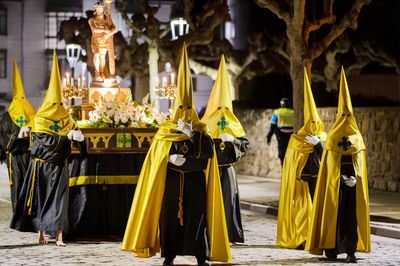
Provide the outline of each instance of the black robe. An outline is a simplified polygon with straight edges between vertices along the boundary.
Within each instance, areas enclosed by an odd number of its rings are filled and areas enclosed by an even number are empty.
[[[30,158],[29,145],[29,138],[23,138],[19,139],[18,135],[21,128],[14,123],[11,118],[8,112],[4,113],[0,122],[0,136],[1,140],[0,143],[1,157],[6,160],[7,168],[9,172],[10,185],[12,208],[14,213],[16,202],[20,193],[25,175],[29,162]]]
[[[235,163],[241,159],[246,153],[249,147],[249,140],[245,137],[240,138],[235,138],[233,143],[229,142],[224,142],[220,139],[214,139],[216,150],[219,167],[220,178],[224,204],[227,228],[230,242],[244,242],[244,237],[241,216],[241,209],[240,200]]]
[[[329,253],[338,254],[345,253],[350,254],[354,254],[356,251],[358,239],[357,228],[356,205],[356,187],[358,184],[352,187],[350,187],[345,184],[345,180],[341,176],[340,183],[339,198],[337,219],[336,240],[336,245],[335,249],[326,250]],[[347,177],[354,176],[355,178],[355,173],[352,161],[352,155],[343,155],[341,159],[341,175],[346,175]]]
[[[71,142],[67,136],[55,136],[44,133],[32,133],[33,142],[32,143],[31,158],[20,195],[17,202],[16,209],[11,221],[10,227],[17,230],[35,232],[40,231],[55,232],[58,230],[68,231],[68,197],[69,189],[68,168],[66,164],[66,159],[69,155],[71,150]],[[31,207],[27,206],[30,197],[32,201]]]
[[[308,182],[310,194],[311,194],[311,199],[313,200],[314,195],[316,186],[318,173],[321,161],[322,154],[323,152],[324,142],[320,142],[314,146],[314,149],[312,153],[310,153],[306,163],[302,171],[301,176],[301,180]]]
[[[165,189],[160,217],[160,237],[162,256],[166,258],[172,259],[177,255],[193,255],[198,258],[205,259],[209,258],[209,246],[207,237],[206,220],[206,183],[204,170],[207,169],[208,159],[213,157],[213,141],[206,133],[194,132],[193,137],[187,140],[173,143],[170,150],[170,155],[175,154],[182,154],[187,159],[182,166],[178,166],[168,163]],[[178,218],[178,212],[180,209],[180,192],[183,192],[183,197],[181,201],[183,209],[182,219]]]

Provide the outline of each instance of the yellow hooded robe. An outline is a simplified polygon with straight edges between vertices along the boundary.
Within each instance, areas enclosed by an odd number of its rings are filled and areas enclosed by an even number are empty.
[[[127,251],[132,251],[136,257],[149,257],[153,256],[160,251],[159,228],[159,221],[164,193],[167,167],[168,163],[169,151],[173,142],[178,141],[187,140],[188,136],[181,134],[177,127],[177,122],[180,118],[186,122],[193,120],[193,130],[198,131],[207,132],[206,125],[201,123],[195,110],[192,93],[192,82],[186,47],[184,43],[180,64],[178,76],[178,90],[173,113],[170,120],[162,124],[159,129],[149,150],[142,167],[138,182],[121,248]],[[225,220],[225,216],[223,204],[216,155],[210,161],[206,171],[207,185],[207,225],[208,239],[210,247],[210,259],[227,262],[231,260],[230,249]]]
[[[225,62],[224,55],[222,55],[217,77],[212,91],[209,100],[205,113],[201,121],[207,124],[208,128],[211,133],[211,137],[215,139],[224,133],[229,134],[237,138],[243,137],[246,135],[244,130],[241,124],[234,114],[233,111],[230,87],[229,82],[228,74]]]
[[[278,216],[276,245],[281,247],[290,248],[296,248],[304,242],[307,238],[309,222],[312,209],[312,201],[307,182],[302,181],[300,177],[308,159],[309,155],[314,149],[314,145],[308,143],[304,140],[307,135],[317,135],[322,141],[326,141],[326,133],[323,131],[324,127],[318,113],[314,100],[306,70],[304,70],[304,125],[299,131],[291,136],[285,156],[282,172]]]
[[[25,95],[23,86],[16,61],[14,58],[14,63],[13,86],[13,99],[8,109],[8,112],[12,120],[16,125],[20,127],[25,126],[31,127],[33,122],[36,111],[35,110],[26,98]]]
[[[308,240],[306,246],[306,250],[313,254],[322,254],[322,249],[328,249],[335,248],[336,244],[336,235],[340,180],[341,174],[341,159],[342,155],[351,155],[357,181],[356,186],[356,210],[358,239],[357,250],[363,252],[370,252],[371,248],[370,237],[370,227],[369,204],[367,174],[365,154],[365,147],[362,136],[358,129],[354,116],[350,95],[344,71],[342,66],[341,73],[338,112],[337,119],[328,135],[323,154],[318,176],[312,212],[312,216],[310,229],[308,233]]]
[[[35,117],[32,132],[43,133],[53,135],[66,136],[70,130],[73,130],[77,128],[77,125],[64,106],[62,94],[61,89],[61,81],[58,64],[57,57],[55,50],[54,49],[53,58],[53,62],[51,76],[48,89],[42,104],[39,108]]]

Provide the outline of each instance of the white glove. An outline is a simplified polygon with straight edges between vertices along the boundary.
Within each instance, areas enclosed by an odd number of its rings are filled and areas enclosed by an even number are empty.
[[[218,137],[224,142],[232,142],[234,141],[234,137],[232,135],[225,133],[223,134],[222,134]]]
[[[186,159],[186,158],[182,157],[184,156],[180,154],[172,154],[171,156],[170,154],[168,161],[173,164],[177,166],[181,166],[185,163]]]
[[[347,177],[346,175],[342,175],[342,177],[345,181],[345,184],[350,187],[352,187],[356,185],[356,178],[353,176]]]
[[[75,130],[73,131],[73,135],[72,139],[76,141],[80,142],[84,141],[84,137],[83,133],[79,130]]]
[[[18,136],[19,139],[27,137],[29,137],[30,129],[29,127],[23,126],[20,130]]]
[[[68,139],[71,140],[73,139],[73,136],[74,130],[70,130],[67,135]]]
[[[178,124],[177,128],[185,134],[190,137],[191,137],[193,133],[192,126],[192,122],[194,121],[190,121],[189,123],[184,122],[184,121],[180,119],[178,120]]]
[[[320,141],[321,140],[317,137],[313,135],[308,135],[305,137],[305,141],[310,144],[315,145],[317,145]]]

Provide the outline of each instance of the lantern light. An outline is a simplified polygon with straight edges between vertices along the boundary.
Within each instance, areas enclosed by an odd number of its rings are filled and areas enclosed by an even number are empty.
[[[73,43],[71,43],[66,45],[66,49],[67,59],[69,64],[72,69],[78,61],[80,56],[81,51],[81,47],[79,44]]]
[[[172,35],[172,40],[177,40],[179,37],[189,33],[189,25],[186,20],[182,17],[178,17],[173,19],[172,19],[170,23]]]

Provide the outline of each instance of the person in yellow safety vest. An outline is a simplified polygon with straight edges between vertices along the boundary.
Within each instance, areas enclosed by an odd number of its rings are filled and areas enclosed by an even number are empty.
[[[294,117],[293,119],[294,111],[290,107],[290,103],[288,98],[282,98],[280,102],[281,107],[275,110],[272,117],[271,122],[270,129],[267,135],[267,142],[269,146],[272,137],[275,132],[278,143],[278,156],[281,161],[281,165],[283,165],[284,158],[290,137],[293,132],[293,125]]]

